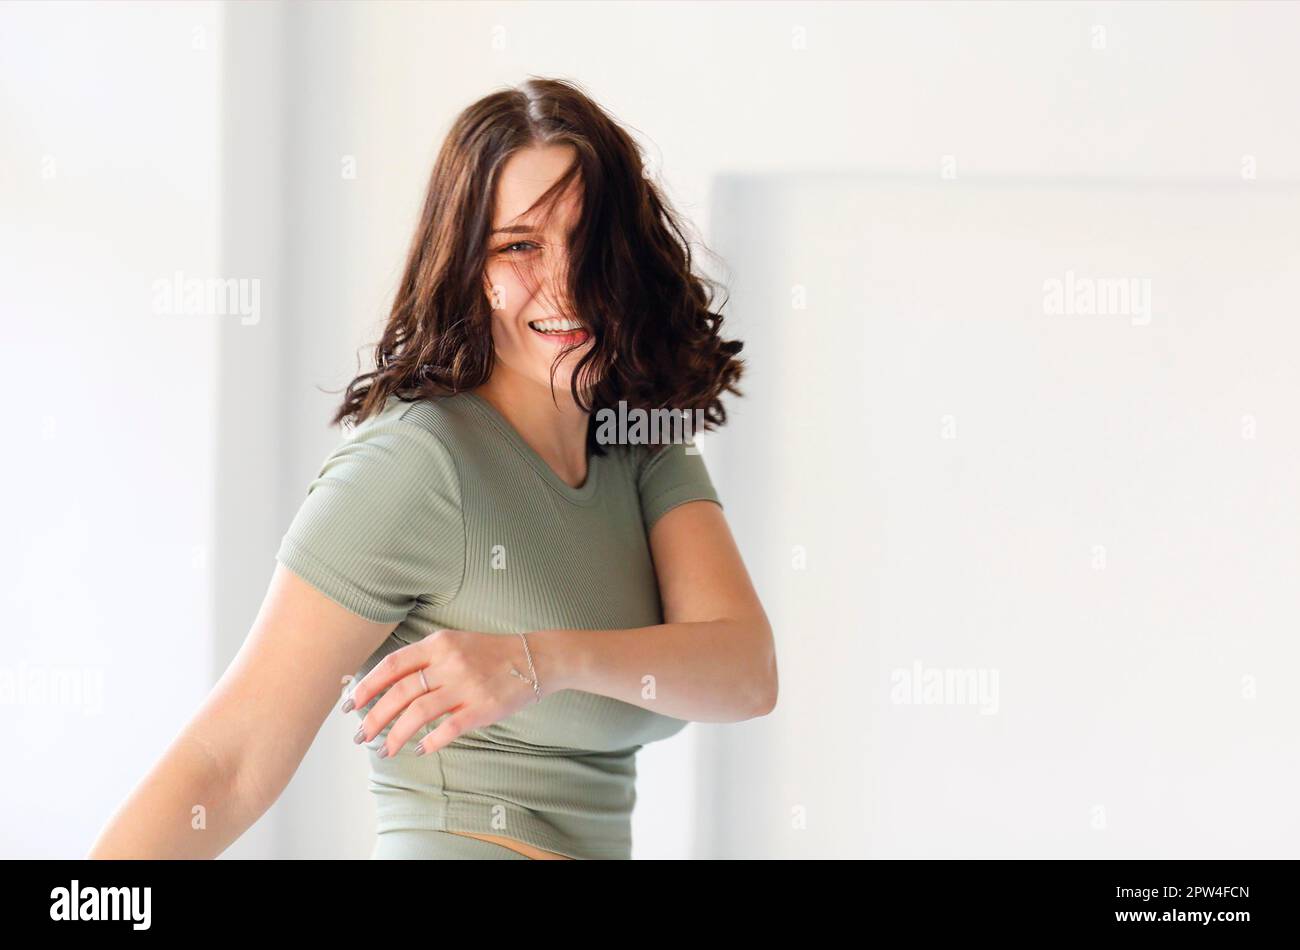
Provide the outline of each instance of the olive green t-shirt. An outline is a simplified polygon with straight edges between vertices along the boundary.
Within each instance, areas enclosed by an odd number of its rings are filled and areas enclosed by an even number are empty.
[[[703,498],[721,505],[697,447],[685,445],[605,445],[607,454],[590,456],[587,480],[577,489],[565,483],[491,404],[473,392],[406,402],[391,396],[381,411],[359,424],[326,459],[281,542],[276,559],[333,600],[365,618],[399,625],[356,675],[365,675],[382,657],[443,627],[509,635],[555,628],[600,630],[646,627],[664,623],[658,587],[647,539],[650,528],[663,514],[682,503]],[[503,835],[575,858],[630,858],[637,752],[642,745],[677,734],[687,722],[591,692],[567,688],[494,723],[463,734],[435,753],[417,757],[413,746],[442,720],[423,726],[397,754],[380,759],[372,747],[370,788],[376,797],[377,830],[413,828]]]

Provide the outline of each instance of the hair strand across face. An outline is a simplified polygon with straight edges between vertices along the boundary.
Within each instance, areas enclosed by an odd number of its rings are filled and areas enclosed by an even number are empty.
[[[563,293],[551,312],[575,319],[591,333],[592,344],[575,365],[569,385],[576,404],[593,413],[601,408],[668,409],[692,412],[707,430],[726,422],[722,393],[740,394],[742,342],[721,338],[722,317],[710,294],[720,285],[694,273],[691,246],[681,222],[645,171],[641,154],[632,138],[576,85],[563,80],[532,77],[516,88],[495,92],[470,105],[457,117],[436,159],[398,290],[375,353],[375,369],[357,375],[348,385],[332,422],[355,425],[377,411],[391,395],[410,401],[474,389],[488,381],[494,366],[491,305],[483,290],[488,252],[494,241],[492,218],[495,181],[506,161],[519,150],[539,145],[568,144],[577,153],[574,163],[532,207],[545,222],[561,198],[574,195],[581,211],[567,241]],[[591,437],[593,451],[603,451]]]

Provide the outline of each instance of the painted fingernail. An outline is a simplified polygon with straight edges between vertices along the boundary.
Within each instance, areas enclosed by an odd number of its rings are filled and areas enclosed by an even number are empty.
[[[350,697],[341,705],[341,712],[346,713],[355,708],[354,698]]]
[[[388,753],[387,746],[382,744],[379,749],[377,754],[379,758],[387,757]]]
[[[415,754],[418,756],[425,755],[425,749],[423,746],[422,742],[418,743],[417,742]]]
[[[357,744],[362,743],[365,739],[365,726],[363,724],[354,735],[353,741]]]

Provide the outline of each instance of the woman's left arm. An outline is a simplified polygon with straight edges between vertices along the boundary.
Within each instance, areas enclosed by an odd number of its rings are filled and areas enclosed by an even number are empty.
[[[575,689],[611,697],[677,719],[706,722],[735,722],[771,713],[777,698],[777,673],[772,633],[719,504],[699,498],[673,507],[653,521],[649,538],[657,575],[665,624],[614,630],[548,629],[527,633],[528,652],[514,636],[444,629],[388,654],[354,685],[339,711],[347,713],[384,693],[364,717],[354,741],[367,743],[391,722],[392,726],[379,755],[394,754],[426,724],[442,720],[416,747],[417,755],[437,751],[465,732],[504,719],[523,707],[561,690]],[[515,667],[526,671],[529,653],[538,678],[536,693]]]
[[[549,629],[528,634],[538,678],[547,693],[572,688],[618,699],[674,718],[704,722],[732,722],[769,714],[777,702],[778,681],[773,634],[720,506],[704,499],[677,505],[654,522],[649,538],[662,601],[664,624],[646,627],[611,630]]]

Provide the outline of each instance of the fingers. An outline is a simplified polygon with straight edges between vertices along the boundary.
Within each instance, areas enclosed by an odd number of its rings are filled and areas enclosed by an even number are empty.
[[[386,691],[364,717],[354,737],[356,743],[368,742],[373,737],[379,734],[390,721],[422,695],[432,695],[442,692],[444,687],[437,679],[432,668],[422,668],[430,689],[426,690],[420,676],[419,670],[404,677]],[[402,742],[390,747],[390,753],[400,747]]]
[[[388,654],[381,660],[363,677],[354,684],[348,699],[339,709],[344,712],[363,707],[377,695],[409,674],[415,673],[430,662],[430,641],[444,631],[440,630],[419,642],[405,646]],[[429,685],[432,689],[436,685],[430,681]]]
[[[378,750],[381,757],[395,754],[424,726],[448,713],[464,718],[465,701],[449,689],[443,689],[419,698],[406,709],[393,725]],[[416,754],[423,754],[428,750],[417,746]]]
[[[389,750],[400,750],[417,732],[445,715],[455,716],[464,728],[467,712],[467,701],[453,690],[443,689],[419,698],[409,706],[395,722],[386,739]],[[424,740],[415,749],[417,755],[427,754],[429,750]]]
[[[469,711],[464,708],[459,708],[447,717],[428,735],[421,740],[416,749],[416,755],[428,755],[441,749],[463,733],[475,728],[469,717]]]
[[[388,654],[354,685],[340,709],[344,712],[362,708],[373,701],[375,705],[365,715],[354,737],[356,743],[370,742],[392,724],[377,751],[381,757],[396,754],[420,730],[439,719],[443,719],[417,747],[417,755],[437,751],[458,736],[481,725],[467,709],[471,691],[477,697],[472,705],[479,709],[485,696],[490,700],[486,705],[493,708],[500,705],[490,694],[480,695],[474,684],[483,677],[468,655],[465,637],[486,636],[439,629],[418,643],[408,645]]]

